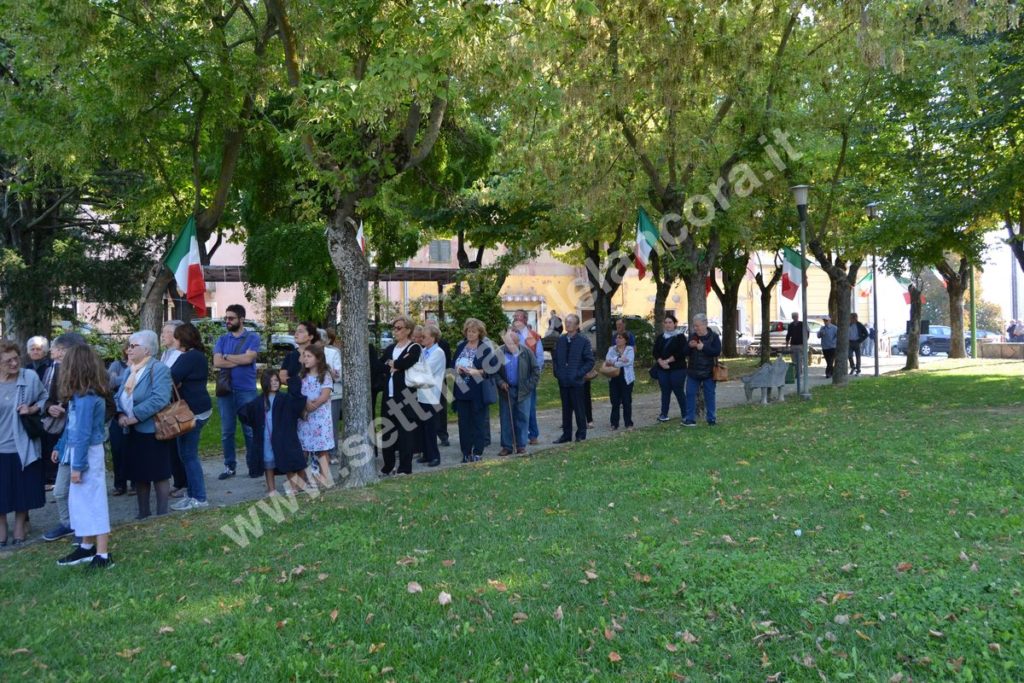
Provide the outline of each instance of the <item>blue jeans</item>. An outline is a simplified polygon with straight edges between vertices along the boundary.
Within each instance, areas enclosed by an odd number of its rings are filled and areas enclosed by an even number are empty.
[[[539,428],[537,420],[537,389],[535,388],[531,393],[530,399],[528,401],[528,409],[529,413],[528,426],[528,440],[535,440],[539,438]]]
[[[706,416],[708,424],[716,424],[715,383],[710,377],[705,379],[696,379],[687,375],[686,382],[686,415],[685,420],[688,422],[695,422],[696,408],[696,394],[698,387],[703,387]]]
[[[657,371],[659,384],[661,389],[661,410],[660,415],[668,418],[670,407],[671,397],[674,394],[681,413],[683,413],[685,401],[686,371],[682,369],[667,370],[659,367]]]
[[[500,431],[500,442],[503,449],[513,450],[515,448],[522,449],[526,448],[529,416],[528,411],[529,399],[518,401],[518,387],[510,386],[507,393],[499,389]]]
[[[221,433],[224,462],[225,467],[235,471],[237,462],[235,448],[235,439],[237,424],[237,412],[243,406],[257,398],[257,392],[253,390],[234,390],[231,395],[217,398],[218,408],[221,420]],[[250,426],[242,425],[246,454],[252,449],[253,432]]]
[[[197,420],[193,430],[177,438],[178,455],[186,472],[188,496],[202,502],[207,501],[203,469],[200,461],[199,448],[201,431],[208,420]]]

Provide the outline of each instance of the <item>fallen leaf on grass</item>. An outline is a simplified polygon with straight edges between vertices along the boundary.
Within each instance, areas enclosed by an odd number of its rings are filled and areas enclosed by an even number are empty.
[[[964,551],[960,551],[959,555],[959,559],[962,561],[967,562],[971,559],[969,557]]]
[[[845,625],[849,623],[850,619],[849,615],[840,614],[835,616],[833,620],[835,624],[841,625]]]
[[[337,619],[339,614],[339,610],[335,609],[330,612],[330,619],[332,623],[336,622]]]
[[[855,630],[855,634],[862,639],[870,642],[872,640],[870,637],[859,630]]]
[[[553,614],[553,618],[557,621],[563,620],[563,609],[560,604],[556,609]]]
[[[1001,654],[1001,644],[993,642],[988,644],[988,649],[995,654]]]
[[[445,559],[447,560],[443,560],[441,564],[445,567],[451,567],[455,564],[455,560],[453,559]]]
[[[766,677],[766,683],[778,683],[781,679],[782,674],[781,671]]]
[[[905,679],[903,672],[898,672],[890,677],[889,683],[902,683]]]
[[[438,601],[441,606],[446,606],[452,603],[452,597],[448,592],[441,591],[438,596]]]
[[[158,634],[160,635],[172,633],[176,630],[170,626],[163,626],[158,629]]]
[[[282,629],[288,624],[288,620],[284,619],[276,622],[276,627],[278,630]]]
[[[407,592],[411,594],[421,593],[423,589],[419,583],[414,581],[410,581],[407,585]]]
[[[678,645],[677,647],[674,643],[668,642],[670,643],[666,643],[665,648],[668,652],[674,653],[678,651]]]
[[[10,654],[13,655],[27,654],[31,654],[31,650],[27,648],[18,648],[11,651]]]
[[[688,677],[677,672],[670,672],[670,675],[673,680],[681,683],[685,683],[690,680]]]
[[[506,584],[501,581],[488,579],[487,584],[499,592],[506,592],[508,589]]]
[[[912,569],[913,565],[908,562],[900,562],[896,567],[897,572],[903,573],[908,571]]]
[[[514,624],[520,624],[528,619],[528,615],[523,612],[514,612],[512,620]]]
[[[590,570],[585,570],[584,573],[585,573],[585,577],[589,580],[594,580],[598,579],[598,574]]]
[[[650,583],[651,579],[651,575],[643,574],[638,572],[634,574],[632,578],[637,581],[643,583]]]
[[[699,643],[700,639],[687,630],[682,633],[681,637],[683,641],[688,644],[692,644]]]
[[[937,639],[941,639],[945,637],[944,633],[940,631],[932,629],[929,629],[928,633],[932,637]]]
[[[386,644],[387,643],[382,642],[378,643],[371,643],[369,650],[369,654],[374,654],[384,649]]]
[[[851,573],[856,569],[858,565],[852,563],[848,563],[839,568],[841,572],[847,573]]]
[[[329,576],[329,574],[327,573],[319,573],[317,577],[318,581],[322,581],[326,580]]]
[[[737,542],[729,535],[724,535],[723,534],[722,539],[726,544],[731,545],[737,545]]]
[[[244,665],[247,659],[247,656],[241,653],[235,653],[229,656],[236,661],[240,665]]]
[[[610,641],[614,639],[616,633],[612,629],[605,627],[603,634],[606,640]]]
[[[418,560],[414,557],[410,556],[406,556],[399,558],[395,563],[400,566],[408,566],[416,564]]]
[[[137,648],[125,649],[117,653],[116,652],[117,656],[130,660],[143,651],[143,648],[139,647]]]
[[[851,598],[854,596],[854,592],[850,591],[838,591],[832,598],[831,603],[834,604],[842,600],[846,600]]]
[[[613,663],[617,663],[622,661],[622,658],[616,651],[611,651],[608,656],[609,661]]]
[[[290,572],[290,576],[300,576],[304,573],[306,568],[302,565],[295,566]]]

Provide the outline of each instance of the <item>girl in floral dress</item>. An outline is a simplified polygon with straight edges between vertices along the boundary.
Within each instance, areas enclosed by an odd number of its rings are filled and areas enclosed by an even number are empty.
[[[325,488],[333,485],[333,478],[329,466],[329,456],[335,445],[331,420],[330,402],[333,389],[333,379],[328,370],[323,347],[319,344],[311,344],[300,354],[301,372],[301,391],[307,402],[305,416],[299,423],[298,432],[299,440],[308,457],[315,457],[314,465],[319,467],[319,471],[315,472],[318,483]]]

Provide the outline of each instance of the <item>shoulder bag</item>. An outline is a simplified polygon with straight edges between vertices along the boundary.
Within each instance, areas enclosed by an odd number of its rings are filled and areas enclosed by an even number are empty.
[[[39,439],[47,433],[43,425],[41,414],[37,413],[19,415],[20,421],[23,428],[30,439]],[[19,398],[17,406],[24,404],[23,397],[24,389],[19,387]]]
[[[191,431],[195,426],[195,415],[185,401],[181,399],[177,387],[172,384],[174,400],[154,415],[155,433],[155,439],[163,441],[174,439]]]
[[[714,382],[724,382],[729,380],[729,377],[727,367],[722,363],[716,360],[716,361],[712,369],[712,378]]]

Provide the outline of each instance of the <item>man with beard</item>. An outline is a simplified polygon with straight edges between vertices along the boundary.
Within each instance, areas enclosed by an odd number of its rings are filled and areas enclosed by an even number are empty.
[[[235,476],[237,461],[235,447],[238,409],[256,399],[256,362],[260,341],[258,334],[244,329],[245,308],[237,303],[227,307],[224,321],[228,332],[216,340],[214,351],[214,366],[221,374],[217,383],[217,400],[221,423],[222,446],[224,454],[224,471],[217,477],[222,480]],[[252,447],[253,434],[250,427],[242,425],[246,455]],[[230,386],[225,386],[227,377]]]

